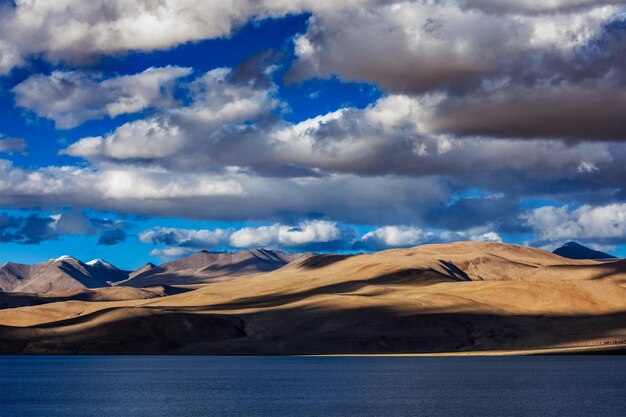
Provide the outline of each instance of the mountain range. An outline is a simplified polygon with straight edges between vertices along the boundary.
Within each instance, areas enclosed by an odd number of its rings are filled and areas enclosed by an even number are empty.
[[[231,279],[238,276],[271,271],[281,267],[297,258],[309,256],[309,254],[291,254],[275,251],[261,249],[236,253],[200,251],[190,256],[162,264],[158,266],[148,263],[134,271],[122,270],[108,262],[98,258],[85,263],[68,255],[42,263],[31,265],[8,262],[0,266],[0,292],[10,292],[44,293],[57,290],[74,290],[112,286],[148,287],[158,285],[183,285],[204,284],[216,280]]]
[[[626,351],[626,260],[573,260],[536,248],[488,242],[459,242],[364,254],[288,255],[267,251],[251,251],[234,254],[201,252],[160,266],[149,265],[104,288],[59,290],[37,294],[21,292],[0,293],[0,353],[65,354],[297,354],[486,353],[501,354]],[[32,276],[24,272],[23,285],[13,288],[45,288],[50,282],[41,278],[45,267],[55,273],[71,271],[72,285],[96,285],[107,280],[85,274],[116,269],[102,262],[83,263],[66,257],[32,267]],[[17,273],[21,270],[13,264],[8,268]],[[135,285],[150,285],[144,288],[131,287]]]

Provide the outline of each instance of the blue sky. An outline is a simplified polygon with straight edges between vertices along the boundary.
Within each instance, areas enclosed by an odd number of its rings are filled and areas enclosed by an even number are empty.
[[[67,254],[87,260],[100,256],[124,268],[135,268],[148,261],[157,263],[198,250],[240,250],[262,246],[289,251],[369,251],[459,240],[501,241],[552,249],[571,239],[626,257],[626,201],[623,193],[626,128],[621,120],[626,116],[625,9],[613,1],[552,2],[548,5],[516,0],[497,7],[490,1],[404,2],[359,0],[349,3],[295,1],[287,5],[269,1],[206,5],[195,1],[164,1],[164,8],[145,3],[63,0],[67,7],[17,2],[0,3],[0,57],[0,261],[37,262]]]

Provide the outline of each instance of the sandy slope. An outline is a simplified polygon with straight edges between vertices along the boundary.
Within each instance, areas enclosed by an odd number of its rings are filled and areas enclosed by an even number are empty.
[[[0,351],[40,353],[82,352],[89,353],[248,353],[311,354],[364,353],[463,352],[487,350],[508,351],[562,347],[591,349],[626,345],[626,267],[623,261],[607,262],[569,260],[540,250],[512,245],[470,242],[385,251],[377,254],[350,256],[323,255],[297,260],[277,270],[209,284],[194,290],[165,297],[124,299],[98,302],[74,300],[0,310]]]

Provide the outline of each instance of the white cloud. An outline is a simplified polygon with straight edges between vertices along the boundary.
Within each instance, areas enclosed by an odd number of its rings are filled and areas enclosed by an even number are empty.
[[[540,240],[557,241],[569,239],[623,239],[626,235],[626,203],[616,203],[603,206],[596,206],[584,205],[575,209],[568,206],[555,207],[549,206],[537,208],[525,214],[523,218],[528,226],[536,233]]]
[[[391,95],[380,99],[364,109],[344,108],[294,124],[274,120],[272,111],[281,106],[273,97],[275,86],[261,88],[229,81],[230,70],[220,69],[208,73],[192,83],[191,90],[196,93],[191,105],[165,110],[158,115],[124,124],[108,135],[84,138],[70,145],[64,152],[96,162],[109,160],[115,162],[143,160],[155,166],[187,171],[241,167],[264,175],[306,177],[326,172],[365,175],[403,175],[418,176],[474,173],[488,166],[493,170],[502,169],[528,170],[549,175],[569,175],[579,169],[581,161],[596,166],[615,163],[626,149],[618,145],[582,143],[570,145],[554,140],[529,141],[480,137],[459,138],[449,135],[433,134],[430,126],[437,117],[435,107],[442,99],[441,95],[414,97],[403,95]]]
[[[134,113],[153,107],[161,107],[173,104],[170,90],[175,80],[191,73],[191,68],[169,66],[161,68],[150,68],[138,74],[121,76],[107,79],[102,79],[97,75],[76,71],[56,71],[49,75],[33,75],[13,88],[17,105],[34,111],[37,115],[55,120],[57,128],[68,129],[77,126],[88,120],[101,118],[105,116],[115,117],[121,114]]]
[[[124,0],[94,0],[87,2],[76,0],[41,1],[37,0],[17,0],[14,7],[0,7],[0,17],[3,21],[0,27],[0,71],[6,73],[14,66],[23,65],[22,56],[42,54],[49,60],[79,62],[88,61],[103,55],[121,54],[130,51],[150,51],[170,48],[184,43],[229,36],[233,30],[256,18],[279,17],[291,13],[324,11],[329,12],[346,8],[356,8],[376,3],[377,0],[324,1],[300,0],[237,0],[202,2],[195,0],[130,1]],[[13,46],[8,48],[2,44]]]
[[[599,171],[598,167],[592,162],[586,161],[582,161],[579,165],[577,169],[577,172],[582,173],[591,173]]]
[[[441,18],[452,23],[468,40],[449,42],[447,51],[442,47],[443,55],[452,58],[450,67],[458,72],[474,70],[481,65],[461,57],[468,56],[474,48],[475,36],[469,37],[466,29],[472,16],[485,13],[487,18],[495,14],[515,13],[512,17],[497,16],[502,22],[493,19],[490,24],[484,24],[480,35],[485,38],[490,34],[526,35],[518,23],[523,17],[547,15],[545,22],[555,18],[555,12],[570,15],[578,11],[599,8],[603,5],[620,5],[620,0],[560,0],[550,1],[520,0],[503,2],[495,0],[466,0],[438,2],[379,0],[351,0],[347,1],[321,0],[238,0],[203,2],[192,0],[129,1],[123,0],[61,0],[55,1],[17,0],[14,6],[0,7],[0,73],[6,73],[15,66],[24,65],[24,56],[43,54],[48,60],[59,61],[84,62],[99,56],[124,53],[135,50],[144,51],[167,49],[184,43],[229,36],[233,31],[250,20],[284,16],[290,13],[312,12],[316,19],[324,19],[325,32],[344,32],[343,36],[359,40],[357,34],[366,35],[365,42],[355,43],[345,61],[367,49],[381,50],[388,40],[409,40],[412,47],[404,52],[427,53],[430,58],[434,57],[424,45],[436,45],[442,42],[421,35],[420,28],[424,27],[431,32],[440,27]],[[298,53],[302,57],[313,55],[318,47],[312,35],[298,41]],[[551,30],[542,29],[544,34],[565,33],[576,18],[555,22]],[[446,24],[437,35],[445,40],[449,38]],[[491,42],[495,52],[510,47]],[[370,23],[372,30],[370,34],[364,33],[362,27]],[[402,49],[397,42],[385,51]],[[458,15],[465,15],[468,19],[459,19]],[[320,64],[321,60],[313,60],[312,64]],[[500,32],[508,26],[513,30]],[[485,66],[493,61],[488,57]]]
[[[388,226],[386,227],[379,228],[365,234],[360,240],[368,246],[385,248],[402,247],[407,247],[419,245],[431,240],[435,237],[435,234],[413,227]]]
[[[180,229],[176,228],[166,228],[160,227],[142,232],[139,236],[140,241],[147,243],[151,243],[171,245],[177,245],[187,247],[201,248],[203,247],[208,248],[219,247],[227,243],[232,231],[223,229],[207,230]]]
[[[409,226],[384,226],[376,229],[363,235],[355,246],[373,250],[379,250],[391,248],[416,246],[424,244],[449,242],[470,240],[473,241],[502,242],[502,238],[496,232],[488,230],[491,226],[477,228],[461,231],[428,231],[420,228]]]
[[[294,226],[275,224],[267,226],[251,227],[246,227],[238,229],[219,229],[210,230],[202,229],[198,230],[170,228],[158,228],[145,231],[140,234],[140,240],[145,243],[163,244],[173,246],[200,248],[214,248],[218,247],[245,248],[273,247],[280,248],[301,248],[316,244],[329,243],[346,239],[345,231],[334,222],[324,221],[307,221]]]
[[[301,222],[295,225],[275,224],[252,227],[221,229],[200,229],[156,228],[144,231],[139,236],[141,242],[150,244],[163,245],[168,248],[223,249],[235,250],[257,248],[272,248],[282,250],[309,250],[321,252],[352,249],[372,251],[394,248],[414,247],[424,244],[465,240],[495,242],[502,242],[502,238],[495,232],[489,231],[486,227],[455,232],[445,231],[429,231],[411,226],[386,226],[378,228],[359,236],[354,227],[329,221],[314,220]]]
[[[272,97],[273,87],[266,89],[258,89],[246,84],[229,83],[228,79],[232,70],[222,68],[210,71],[192,83],[189,87],[193,93],[193,101],[191,105],[165,110],[161,115],[124,124],[108,135],[104,136],[83,138],[69,147],[65,152],[71,155],[97,159],[106,158],[119,160],[130,159],[146,159],[172,157],[180,155],[196,154],[202,141],[208,142],[214,134],[232,124],[235,135],[244,133],[237,131],[245,128],[242,124],[268,114],[274,109],[275,103]]]
[[[243,192],[242,186],[235,180],[228,178],[204,174],[191,175],[182,173],[175,175],[167,172],[135,169],[115,169],[100,172],[95,187],[102,193],[104,198],[123,199],[163,199],[225,195],[237,195]]]
[[[24,65],[24,60],[18,48],[14,45],[0,38],[0,76],[8,74],[13,68]]]
[[[165,248],[156,248],[151,250],[149,254],[150,256],[154,256],[166,259],[170,259],[179,258],[184,256],[191,255],[194,251],[193,249],[181,247],[169,247]]]
[[[503,241],[501,237],[498,233],[491,231],[492,232],[487,232],[480,234],[471,236],[469,240],[476,241],[493,242],[502,243]]]
[[[164,200],[191,197],[211,197],[240,195],[243,191],[241,184],[234,179],[207,174],[190,175],[186,174],[173,175],[167,172],[136,168],[96,170],[66,166],[60,167],[47,167],[34,170],[27,170],[15,167],[10,161],[0,160],[0,204],[8,205],[61,207],[67,205],[86,207],[104,208],[117,205],[111,200],[120,200],[122,210],[125,203],[130,204],[134,200]]]
[[[300,247],[316,243],[325,243],[337,241],[343,238],[343,233],[341,229],[335,222],[323,221],[310,221],[301,223],[296,226],[289,226],[277,224],[269,226],[262,226],[253,228],[249,227],[238,230],[233,233],[230,238],[230,242],[231,246],[239,248],[264,247]]]

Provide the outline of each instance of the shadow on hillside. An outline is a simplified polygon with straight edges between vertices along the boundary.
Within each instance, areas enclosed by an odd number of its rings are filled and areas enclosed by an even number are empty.
[[[626,343],[626,313],[586,316],[508,315],[424,311],[417,313],[400,312],[392,309],[376,307],[354,308],[320,308],[304,307],[285,309],[264,310],[246,314],[192,314],[183,307],[176,309],[121,308],[108,310],[77,318],[26,328],[0,326],[0,353],[117,353],[272,354],[364,354],[419,353],[533,349],[567,345],[584,345],[586,340],[603,339],[605,344],[623,350]],[[618,330],[624,330],[621,335],[609,337]],[[115,314],[118,310],[125,314]]]
[[[114,295],[108,296],[106,292],[108,287],[98,289],[93,289],[77,290],[76,294],[61,296],[48,297],[29,293],[0,293],[0,310],[4,309],[42,305],[52,303],[70,301],[101,302],[126,301],[136,299],[142,299],[144,298],[124,297],[121,298]],[[189,288],[166,286],[168,285],[159,285],[157,286],[149,286],[142,289],[148,291],[154,291],[154,298],[172,296],[193,290]],[[161,287],[162,293],[158,292]],[[99,292],[98,290],[105,290]]]
[[[453,279],[457,281],[471,281],[471,279],[466,273],[451,262],[442,260],[439,260],[440,265],[449,275]]]
[[[382,275],[374,278],[336,283],[297,292],[284,294],[273,294],[241,298],[228,303],[218,304],[211,304],[209,307],[213,310],[226,310],[246,308],[261,308],[272,307],[294,302],[318,295],[331,294],[352,293],[361,289],[367,286],[411,284],[442,282],[449,281],[454,279],[433,270],[417,269],[406,269],[396,272]]]
[[[317,269],[329,266],[342,261],[349,258],[354,255],[345,255],[327,254],[325,255],[316,255],[306,259],[299,264],[306,269]]]

